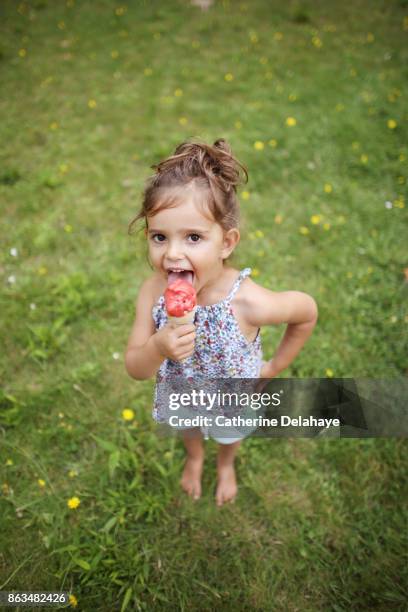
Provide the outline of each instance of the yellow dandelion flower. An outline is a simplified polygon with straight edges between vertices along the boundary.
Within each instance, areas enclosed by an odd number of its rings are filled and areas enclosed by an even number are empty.
[[[174,96],[177,97],[181,97],[183,94],[183,90],[179,88],[177,88],[174,92]]]
[[[89,99],[88,102],[88,106],[91,110],[92,109],[96,108],[97,104],[95,100],[93,99]]]
[[[303,235],[306,235],[310,233],[308,228],[306,226],[302,226],[299,228],[299,232]]]
[[[256,237],[260,238],[264,237],[264,235],[263,231],[258,229],[258,230],[255,231],[255,233]]]
[[[68,473],[69,478],[75,478],[78,474],[79,473],[75,470],[70,470]]]
[[[113,59],[117,59],[119,55],[119,52],[116,50],[112,50],[111,52],[111,56]]]
[[[340,103],[338,103],[337,105],[336,103],[335,110],[338,112],[342,112],[345,108],[344,104]]]
[[[277,214],[274,219],[274,222],[279,225],[280,224],[282,223],[283,219],[282,215],[278,214]]]
[[[235,124],[234,123],[236,129],[241,129],[242,127],[242,122],[240,121],[236,121]]]
[[[72,225],[68,224],[67,223],[64,227],[64,231],[67,233],[72,233],[73,230]]]
[[[250,193],[247,191],[243,191],[242,194],[242,199],[244,200],[248,200],[250,197]]]
[[[48,271],[47,267],[43,266],[42,266],[37,269],[37,273],[39,276],[43,276],[47,274],[48,272]]]
[[[358,150],[360,147],[360,143],[356,141],[353,141],[351,146],[352,146],[353,151],[354,150]]]
[[[10,488],[7,482],[4,482],[2,485],[2,490],[4,495],[8,495],[10,492]]]
[[[147,76],[151,76],[153,74],[153,70],[149,67],[148,67],[144,69],[144,75]]]
[[[286,120],[286,125],[292,127],[292,126],[296,126],[297,122],[295,118],[293,117],[288,117]]]
[[[69,602],[72,607],[77,607],[78,603],[78,601],[74,594],[70,594],[69,597]]]
[[[357,71],[353,68],[351,68],[349,72],[350,76],[352,77],[356,77],[357,75]]]
[[[68,171],[69,170],[69,166],[67,164],[63,163],[59,165],[59,170],[61,174],[66,174]]]
[[[387,121],[387,125],[389,129],[395,129],[397,127],[397,123],[394,119],[390,119]]]
[[[362,154],[360,158],[361,163],[366,164],[367,164],[368,160],[368,156],[366,154]]]
[[[253,268],[252,270],[252,274],[251,275],[255,277],[259,276],[260,273],[258,269],[257,268]]]
[[[323,44],[320,38],[316,36],[315,35],[312,39],[312,43],[316,48],[320,48],[324,45]]]
[[[406,159],[406,157],[404,153],[400,153],[399,157],[399,161],[402,162],[404,162]]]
[[[282,40],[283,38],[283,34],[280,32],[276,32],[274,35],[274,39],[278,41]]]
[[[9,459],[6,460],[6,466],[12,466],[14,464],[13,460],[9,458]]]
[[[126,6],[120,6],[122,7],[118,7],[115,9],[115,13],[117,16],[121,16],[126,12],[127,8]]]
[[[77,509],[80,504],[81,503],[79,498],[76,496],[74,496],[67,501],[67,504],[70,509]]]
[[[325,229],[326,231],[330,230],[331,225],[329,225],[331,224],[327,222],[323,224],[324,231]]]
[[[321,215],[317,214],[313,215],[312,215],[310,219],[312,224],[315,225],[319,224],[320,223],[322,219]]]
[[[266,65],[268,62],[268,58],[266,57],[261,57],[260,60],[259,60],[262,65]]]
[[[263,150],[264,148],[264,143],[261,141],[256,141],[253,146],[257,150]]]
[[[39,486],[42,488],[44,488],[46,484],[44,480],[42,479],[38,479],[38,481],[37,481]]]
[[[288,96],[289,101],[291,101],[292,102],[297,100],[297,95],[292,93]]]
[[[49,127],[50,127],[50,129],[55,131],[56,130],[58,129],[59,125],[57,122],[52,122]]]
[[[256,33],[251,33],[250,35],[250,39],[251,43],[255,44],[259,42],[259,39]]]
[[[370,43],[374,41],[375,39],[374,35],[370,32],[368,33],[366,38],[367,42],[371,42]]]
[[[334,373],[332,369],[328,368],[325,370],[326,376],[326,377],[330,378],[334,376]]]
[[[226,73],[224,77],[225,81],[230,82],[234,79],[234,77],[232,73]]]
[[[193,40],[192,42],[192,46],[193,48],[198,49],[200,46],[200,42],[196,40]]]
[[[179,120],[179,124],[182,125],[186,125],[188,123],[188,119],[185,117],[180,117]]]
[[[126,421],[130,421],[134,419],[134,411],[131,409],[124,409],[122,412],[122,418]]]
[[[332,193],[333,189],[331,184],[327,183],[324,185],[324,189],[325,193]]]
[[[276,148],[278,143],[279,142],[275,139],[270,139],[268,143],[272,148]]]
[[[25,57],[27,53],[26,49],[22,48],[21,48],[18,53],[19,56],[23,58],[24,57]]]

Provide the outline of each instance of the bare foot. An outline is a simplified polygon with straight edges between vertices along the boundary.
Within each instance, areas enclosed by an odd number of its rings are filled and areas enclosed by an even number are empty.
[[[195,500],[201,498],[201,477],[204,459],[204,457],[198,458],[192,458],[187,456],[181,480],[180,482],[183,489]]]
[[[235,503],[235,499],[238,490],[235,473],[234,464],[229,465],[219,466],[217,469],[218,473],[218,479],[216,493],[216,502],[217,506],[220,506],[227,502]]]

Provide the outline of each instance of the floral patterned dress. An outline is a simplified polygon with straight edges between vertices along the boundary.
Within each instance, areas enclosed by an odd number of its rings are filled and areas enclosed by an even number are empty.
[[[229,293],[225,299],[215,304],[204,306],[197,305],[194,323],[196,327],[195,351],[192,355],[181,362],[168,359],[164,360],[157,372],[153,411],[151,416],[158,422],[164,422],[165,407],[160,405],[160,398],[157,392],[157,384],[169,377],[180,377],[197,380],[212,378],[242,378],[246,379],[259,377],[262,361],[262,348],[259,328],[256,338],[250,342],[243,336],[233,312],[231,303],[241,283],[251,272],[251,267],[241,270]],[[163,294],[151,310],[157,331],[167,323],[167,314]]]

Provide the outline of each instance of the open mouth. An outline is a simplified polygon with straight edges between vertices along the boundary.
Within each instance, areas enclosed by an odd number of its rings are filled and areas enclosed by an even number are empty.
[[[169,286],[171,284],[178,279],[183,279],[193,285],[194,275],[193,271],[189,270],[178,270],[176,271],[172,270],[168,270],[168,275],[167,282]]]

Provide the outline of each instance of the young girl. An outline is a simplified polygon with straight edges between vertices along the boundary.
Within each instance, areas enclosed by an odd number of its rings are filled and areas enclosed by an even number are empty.
[[[219,139],[211,146],[197,140],[191,140],[178,146],[172,156],[152,167],[156,172],[147,182],[141,210],[129,226],[144,218],[148,251],[155,273],[142,283],[137,301],[135,319],[128,343],[125,359],[128,374],[139,381],[156,375],[156,383],[171,375],[184,377],[194,375],[210,378],[274,378],[292,362],[312,332],[317,320],[317,305],[311,296],[299,291],[272,292],[249,279],[250,267],[240,271],[226,264],[240,239],[239,224],[239,204],[235,188],[240,182],[240,169],[248,176],[246,168],[234,158],[226,141]],[[163,294],[168,283],[182,277],[193,285],[197,296],[197,307],[194,323],[175,326],[168,323]],[[218,441],[216,502],[218,506],[235,499],[237,491],[234,463],[235,454],[243,436],[226,439],[213,437]],[[185,430],[183,436],[187,454],[181,481],[182,488],[194,499],[201,497],[201,478],[204,456],[202,429],[196,428],[196,436],[191,436],[192,431]],[[287,323],[286,331],[272,359],[266,363],[262,361],[260,330],[261,326]],[[156,393],[152,417],[158,422],[163,422],[163,412]]]

